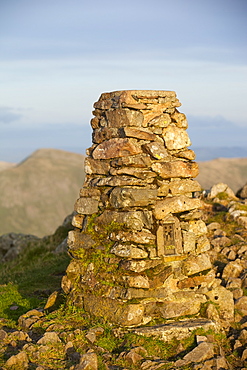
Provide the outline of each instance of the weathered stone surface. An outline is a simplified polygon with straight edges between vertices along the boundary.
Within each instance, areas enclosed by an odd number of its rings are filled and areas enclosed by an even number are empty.
[[[141,304],[132,304],[126,305],[118,301],[108,298],[104,297],[104,298],[92,295],[85,295],[84,300],[84,307],[86,311],[95,316],[99,317],[103,317],[110,321],[115,323],[119,325],[127,326],[138,325],[142,323],[144,314],[144,306]]]
[[[85,216],[80,214],[76,214],[75,216],[74,214],[72,221],[72,225],[77,228],[82,229],[82,226]]]
[[[111,249],[111,253],[112,253],[120,257],[126,258],[139,259],[146,258],[148,257],[148,253],[144,250],[135,245],[131,244],[117,244]]]
[[[97,174],[108,175],[109,173],[110,167],[110,163],[107,161],[101,161],[93,159],[94,158],[87,157],[86,159],[85,157],[85,162],[84,167],[86,175],[87,174]]]
[[[138,145],[137,140],[132,138],[113,138],[103,142],[96,147],[93,152],[92,155],[94,159],[109,159],[119,157],[123,157],[132,155],[139,154],[143,151],[141,149]]]
[[[206,293],[207,297],[213,302],[217,304],[219,306],[219,310],[220,316],[222,319],[226,320],[226,323],[233,320],[234,316],[234,303],[233,296],[232,292],[228,290],[224,287],[223,286],[219,286]]]
[[[196,252],[198,253],[202,253],[207,251],[210,250],[210,243],[208,239],[205,235],[201,235],[203,236],[198,237],[196,241]]]
[[[152,162],[151,161],[150,156],[144,153],[143,154],[135,155],[136,156],[123,157],[112,160],[110,163],[112,167],[121,167],[125,166],[129,167],[142,168],[150,167]]]
[[[222,274],[222,278],[226,280],[229,278],[235,278],[239,277],[241,273],[243,270],[243,266],[239,263],[236,261],[230,261],[225,267]]]
[[[200,185],[196,180],[190,179],[177,179],[169,182],[165,181],[159,181],[160,188],[158,189],[160,196],[162,191],[162,185],[164,189],[166,187],[168,188],[168,192],[174,196],[181,195],[188,193],[196,192],[201,190],[201,186]]]
[[[191,363],[198,363],[203,362],[206,360],[214,357],[214,345],[213,343],[201,342],[200,344],[191,351],[184,356],[183,359],[175,361],[175,366],[179,367],[184,366]]]
[[[170,126],[163,130],[163,136],[165,143],[166,148],[170,150],[177,149],[182,149],[188,147],[192,144],[186,131],[182,128]]]
[[[239,310],[243,316],[246,316],[247,314],[247,296],[243,296],[236,300],[235,305],[235,309]]]
[[[210,271],[209,273],[205,275],[189,277],[182,280],[177,283],[179,289],[185,289],[198,287],[199,285],[203,287],[207,287],[211,285],[214,281],[215,277],[215,273],[214,271]]]
[[[148,289],[150,288],[149,279],[145,276],[141,275],[137,275],[133,276],[129,275],[131,276],[125,276],[123,277],[124,279],[127,283],[129,287],[136,288]]]
[[[194,220],[187,222],[183,222],[181,223],[181,227],[182,229],[193,233],[198,237],[207,233],[207,227],[204,221],[200,220]]]
[[[80,189],[80,197],[92,198],[98,200],[100,200],[101,193],[99,189],[93,188],[86,188],[84,187]]]
[[[184,253],[188,253],[195,252],[195,247],[196,235],[192,232],[188,232],[183,230],[182,232],[183,240],[183,249]]]
[[[175,111],[171,116],[172,120],[172,122],[175,122],[176,126],[181,128],[186,129],[188,128],[188,125],[187,120],[185,114],[181,113],[176,110]]]
[[[167,266],[163,269],[161,269],[161,270],[156,276],[155,274],[153,278],[149,278],[149,280],[150,288],[153,289],[159,288],[165,285],[166,280],[172,275],[172,268],[171,266]],[[170,285],[166,285],[168,288],[169,286]]]
[[[160,339],[166,342],[172,341],[175,338],[179,340],[185,339],[191,336],[191,333],[197,329],[202,329],[203,327],[204,331],[212,330],[215,332],[219,332],[219,327],[212,321],[204,319],[196,319],[192,320],[182,320],[162,325],[153,326],[136,328],[132,329],[134,333],[147,337],[152,337]]]
[[[96,353],[92,352],[88,352],[90,353],[86,353],[81,356],[79,364],[75,366],[75,370],[98,370],[98,361]]]
[[[182,195],[183,196],[167,198],[163,200],[157,201],[157,202],[154,209],[154,215],[156,219],[162,219],[166,217],[169,213],[178,213],[192,210],[193,209],[199,208],[201,205],[201,201],[198,199],[192,199]]]
[[[111,223],[112,222],[122,225],[127,228],[129,229],[141,231],[144,228],[151,228],[153,223],[152,212],[146,210],[134,211],[124,211],[120,212],[108,210],[106,210],[94,221],[102,225],[107,225]]]
[[[184,262],[183,260],[182,269],[185,275],[189,276],[203,271],[204,271],[208,270],[212,268],[212,265],[209,257],[205,254],[201,254],[197,256],[189,256]]]
[[[246,199],[247,197],[247,182],[243,187],[238,190],[236,195],[241,198],[244,199]]]
[[[212,199],[216,197],[219,193],[225,193],[231,198],[236,199],[236,197],[233,191],[229,188],[227,184],[222,183],[218,183],[218,184],[213,185],[208,196],[208,197]]]
[[[162,317],[167,319],[182,316],[189,315],[193,315],[198,313],[200,309],[202,301],[200,300],[193,300],[193,306],[190,301],[185,302],[167,301],[164,302],[159,304],[159,312],[161,316]]]
[[[129,232],[120,230],[120,231],[115,232],[110,234],[110,239],[114,241],[131,242],[137,243],[146,244],[154,243],[155,239],[156,239],[154,234],[147,230],[148,231]]]
[[[147,129],[138,129],[131,127],[123,127],[123,132],[126,137],[131,137],[139,139],[153,141],[157,140],[157,136]]]
[[[82,197],[77,200],[75,204],[74,209],[77,213],[82,214],[90,214],[97,213],[98,211],[98,209],[99,201],[95,199],[91,198]]]
[[[152,164],[152,170],[165,179],[176,178],[190,178],[195,177],[198,175],[199,171],[198,164],[194,162],[172,161],[174,162],[157,162]]]
[[[119,186],[134,186],[147,187],[147,184],[152,184],[154,180],[153,176],[150,178],[146,178],[145,180],[133,177],[131,176],[123,175],[121,176],[112,176],[101,178],[96,178],[91,181],[91,185],[93,186],[97,186],[101,187],[108,186],[114,187]]]
[[[28,369],[28,357],[24,350],[22,351],[17,354],[12,356],[6,361],[5,366],[8,369],[24,369],[22,370]]]
[[[38,340],[37,344],[41,345],[45,345],[51,343],[60,343],[61,341],[59,337],[56,332],[52,331],[54,332],[47,332]]]
[[[149,126],[154,126],[162,128],[163,127],[168,127],[168,126],[171,122],[171,118],[169,114],[162,114],[154,118],[149,122]]]
[[[180,151],[177,153],[172,154],[176,157],[181,158],[182,158],[190,160],[194,160],[196,157],[196,156],[193,150],[189,149],[187,149],[185,150]]]
[[[145,150],[155,159],[162,159],[169,158],[169,155],[167,150],[162,142],[158,141],[149,143],[143,145],[144,150]]]
[[[245,216],[242,216],[238,217],[237,221],[239,225],[241,225],[247,229],[247,217]]]
[[[127,167],[123,167],[118,169],[114,168],[113,167],[110,171],[110,174],[113,176],[126,175],[133,176],[146,181],[147,179],[150,180],[150,178],[154,178],[156,176],[154,173],[154,172],[141,168]]]
[[[93,132],[92,139],[93,143],[99,144],[106,140],[113,138],[121,137],[121,135],[118,128],[100,127],[102,128],[96,129]]]
[[[128,271],[132,271],[138,273],[142,272],[149,269],[153,268],[159,265],[163,262],[162,259],[156,259],[154,260],[141,260],[137,261],[131,260],[123,260],[121,263],[121,268],[122,268]]]
[[[68,236],[67,243],[70,250],[75,250],[83,248],[84,249],[88,249],[92,247],[95,243],[95,242],[91,237],[89,234],[79,232],[78,230],[71,230],[73,231],[69,231]]]
[[[143,115],[140,111],[128,109],[115,109],[113,110],[109,110],[106,112],[107,122],[107,126],[110,127],[118,127],[120,128],[128,126],[134,126],[141,127],[143,122]]]
[[[156,201],[157,195],[157,189],[146,189],[124,188],[115,188],[111,193],[110,198],[109,198],[111,206],[115,207],[116,208],[131,207],[138,206],[146,206],[152,204]]]

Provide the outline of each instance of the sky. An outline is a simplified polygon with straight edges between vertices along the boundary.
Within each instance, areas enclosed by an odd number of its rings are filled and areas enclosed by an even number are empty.
[[[102,92],[129,89],[174,90],[183,106],[178,109],[187,115],[189,126],[188,132],[194,147],[246,147],[247,129],[247,0],[241,0],[94,0],[0,0],[0,161],[18,162],[39,148],[55,148],[83,153],[91,144],[90,120],[92,116],[93,105]]]

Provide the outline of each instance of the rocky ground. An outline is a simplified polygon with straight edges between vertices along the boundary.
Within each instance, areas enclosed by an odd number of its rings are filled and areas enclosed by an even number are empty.
[[[217,278],[222,281],[217,290],[220,296],[222,285],[234,294],[234,322],[222,322],[218,314],[217,296],[212,297],[212,300],[203,306],[199,317],[187,317],[178,323],[164,320],[151,323],[160,331],[167,329],[169,324],[175,326],[178,334],[172,340],[166,341],[159,338],[143,336],[132,328],[123,329],[112,326],[102,318],[97,320],[89,317],[86,313],[79,309],[63,304],[58,306],[58,300],[63,298],[59,292],[54,292],[49,298],[44,308],[33,309],[20,316],[17,325],[10,325],[6,318],[0,319],[0,368],[4,370],[11,369],[34,369],[41,370],[56,369],[85,370],[108,369],[112,370],[129,369],[154,370],[159,369],[189,369],[202,370],[247,369],[247,209],[247,201],[244,192],[238,193],[239,199],[225,184],[218,184],[203,195],[203,216],[208,228],[208,236],[211,243],[210,258],[215,267]],[[189,335],[183,337],[181,329],[189,326],[192,319],[204,320],[205,329],[190,328]],[[190,282],[190,289],[197,289],[198,284],[192,276]],[[212,327],[205,325],[213,321],[216,326]],[[10,305],[9,310],[16,310],[15,305]],[[224,304],[227,310],[228,303],[226,298]],[[61,246],[57,251],[64,250]]]

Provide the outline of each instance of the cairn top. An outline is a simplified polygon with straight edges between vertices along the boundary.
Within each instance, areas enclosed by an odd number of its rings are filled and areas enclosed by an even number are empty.
[[[176,93],[174,91],[156,90],[123,90],[121,91],[117,91],[102,93],[98,101],[94,104],[94,108],[99,109],[123,108],[144,109],[149,109],[149,105],[166,104],[169,102],[174,102],[176,107],[181,105],[176,97]]]

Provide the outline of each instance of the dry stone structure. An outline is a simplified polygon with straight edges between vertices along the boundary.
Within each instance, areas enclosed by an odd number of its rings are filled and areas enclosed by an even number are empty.
[[[201,202],[198,196],[200,185],[194,178],[198,175],[198,164],[194,162],[195,154],[189,147],[191,142],[186,131],[188,125],[185,115],[176,109],[181,105],[174,91],[118,91],[102,94],[94,106],[94,117],[91,122],[93,130],[93,146],[88,149],[85,164],[86,179],[75,205],[75,215],[72,222],[75,229],[68,234],[68,249],[72,259],[62,282],[62,287],[74,304],[81,306],[92,315],[104,317],[111,322],[123,326],[137,326],[159,317],[169,319],[189,315],[198,315],[203,304],[209,300],[214,301],[219,305],[226,300],[233,301],[231,293],[223,288],[215,277],[215,272],[207,255],[210,245],[206,235],[207,229],[201,218]],[[233,304],[219,313],[222,319],[231,319],[233,315]]]

